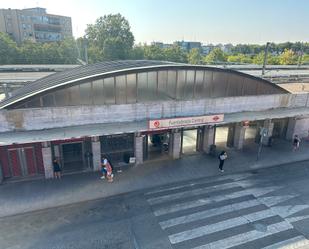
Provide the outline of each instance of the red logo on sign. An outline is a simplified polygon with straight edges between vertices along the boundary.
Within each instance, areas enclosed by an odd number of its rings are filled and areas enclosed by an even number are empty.
[[[156,121],[152,124],[157,128],[160,126],[160,122],[158,121]]]
[[[213,118],[214,121],[218,121],[220,118],[221,117],[215,116]]]

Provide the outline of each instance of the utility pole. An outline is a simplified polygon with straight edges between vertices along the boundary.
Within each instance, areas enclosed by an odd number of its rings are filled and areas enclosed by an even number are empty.
[[[260,138],[258,150],[257,155],[257,160],[256,158],[257,162],[260,158],[262,150],[264,137],[266,137],[268,132],[268,129],[267,129],[263,127],[262,127],[260,131]]]
[[[265,73],[265,70],[267,62],[268,49],[270,44],[270,42],[267,42],[266,45],[264,53],[264,57],[262,71],[262,75],[266,74]]]
[[[300,68],[302,62],[303,50],[303,43],[301,43],[301,45],[299,53],[298,64],[298,68]]]

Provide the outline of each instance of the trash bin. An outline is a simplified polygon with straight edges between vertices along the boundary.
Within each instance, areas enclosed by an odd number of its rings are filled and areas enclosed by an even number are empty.
[[[213,144],[211,145],[210,146],[209,154],[213,156],[216,156],[216,145]]]

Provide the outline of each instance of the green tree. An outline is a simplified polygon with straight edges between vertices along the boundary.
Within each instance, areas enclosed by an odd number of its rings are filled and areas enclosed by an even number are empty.
[[[169,61],[175,62],[179,62],[183,63],[187,62],[187,56],[186,54],[179,46],[175,45],[174,46],[164,49],[163,50],[165,55],[165,59]]]
[[[272,55],[269,53],[268,52],[267,59],[267,64],[272,65],[278,65],[279,63],[279,57],[274,55]],[[264,52],[260,52],[260,53],[254,56],[253,59],[253,63],[255,64],[262,65],[264,61],[264,54],[265,54]]]
[[[302,64],[309,64],[309,54],[304,54],[302,57]]]
[[[133,46],[134,42],[134,37],[130,29],[129,23],[124,17],[119,14],[111,15],[106,15],[97,19],[95,24],[91,24],[87,26],[86,32],[86,36],[90,47],[94,47],[92,51],[101,51],[102,59],[112,60],[113,59],[124,59],[128,57],[129,53]],[[91,55],[89,52],[89,57]],[[97,58],[94,58],[95,61]]]
[[[237,54],[235,55],[230,55],[227,57],[227,61],[233,63],[239,63],[250,64],[252,63],[252,59],[250,55],[241,54]]]
[[[67,38],[60,42],[60,45],[58,49],[60,57],[59,60],[60,58],[61,63],[66,64],[73,64],[77,63],[77,59],[79,55],[77,44],[74,38]]]
[[[283,53],[279,56],[279,61],[281,65],[290,65],[297,64],[298,60],[298,57],[292,49],[285,49]]]
[[[88,45],[87,47],[88,61],[91,64],[102,60],[103,56],[102,50],[100,50],[100,48],[96,46],[92,45]],[[86,58],[83,59],[86,61]]]
[[[21,45],[20,49],[21,55],[21,63],[27,64],[31,64],[48,63],[48,53],[44,52],[43,51],[43,45],[40,43],[35,43],[31,41],[24,41]]]
[[[41,63],[52,64],[59,64],[63,63],[61,59],[60,51],[59,47],[60,48],[59,44],[53,42],[51,43],[46,43],[42,44],[42,55],[40,55],[38,56],[42,58],[37,60]]]
[[[7,34],[3,33],[0,32],[0,64],[7,64],[16,63],[16,61],[19,56],[19,51],[17,45]]]
[[[143,59],[145,58],[144,49],[144,47],[143,46],[139,44],[139,45],[133,47],[133,48],[130,52],[129,58],[134,60],[138,60]]]
[[[215,64],[219,63],[226,62],[226,56],[223,51],[219,48],[215,48],[204,58],[204,62],[207,64]]]
[[[166,60],[166,58],[163,48],[162,50],[159,46],[153,45],[149,46],[144,46],[144,55],[145,59],[152,60]]]
[[[188,57],[187,59],[189,64],[201,64],[202,58],[202,54],[201,56],[200,51],[198,48],[195,48],[191,49],[187,56]]]

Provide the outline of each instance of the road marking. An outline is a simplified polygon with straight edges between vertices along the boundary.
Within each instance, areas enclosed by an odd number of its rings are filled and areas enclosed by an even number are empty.
[[[267,230],[266,232],[260,231],[255,230],[240,234],[220,240],[193,248],[194,249],[225,249],[240,245],[252,241],[259,239],[284,231],[288,230],[293,228],[294,227],[285,221],[281,222],[277,223],[267,226]]]
[[[272,209],[274,213],[276,213],[282,217],[285,218],[303,210],[309,208],[309,206],[307,205],[288,205],[286,206],[281,206],[271,207],[271,211]]]
[[[296,249],[305,246],[309,245],[309,240],[308,240],[303,236],[299,236],[292,238],[282,241],[279,242],[269,246],[264,247],[261,249],[279,249],[277,248],[284,249]]]
[[[191,183],[169,187],[162,189],[151,191],[148,192],[144,194],[145,196],[153,194],[165,192],[173,190],[182,189],[180,188],[190,187],[201,184],[206,183],[211,183],[224,180],[231,180],[236,181],[244,179],[249,177],[253,175],[249,173],[244,173],[246,174],[239,174],[223,176],[218,177],[210,179],[204,179],[194,183]]]
[[[256,221],[275,216],[273,212],[268,209],[267,210],[263,210],[258,212],[253,213],[230,219],[220,222],[195,228],[193,229],[178,233],[169,236],[169,241],[173,244],[179,243],[184,241],[200,237],[227,229],[246,224]]]
[[[192,190],[189,190],[172,194],[166,195],[161,196],[148,199],[147,201],[152,205],[158,204],[166,201],[175,200],[177,199],[189,197],[197,195],[209,193],[222,190],[226,190],[232,188],[238,187],[240,186],[236,183],[232,182],[233,183],[226,183],[218,185],[213,186],[209,186]]]
[[[188,215],[178,217],[160,222],[159,223],[162,229],[166,229],[166,228],[175,226],[181,224],[189,223],[190,222],[199,220],[231,212],[240,210],[251,207],[257,206],[261,204],[258,200],[254,199],[254,200],[245,201],[233,204],[230,204],[222,207],[210,209],[198,212]]]
[[[277,196],[263,197],[261,197],[257,198],[264,204],[269,207],[271,207],[279,204],[280,203],[281,203],[296,197],[300,195],[285,195],[281,196]]]
[[[206,198],[199,199],[192,201],[172,205],[154,210],[154,215],[157,216],[163,215],[187,209],[206,205],[212,203],[227,200],[244,196],[249,195],[253,195],[256,197],[262,196],[263,195],[277,190],[281,188],[282,187],[278,187],[274,186],[272,187],[258,188],[254,188],[243,190],[228,194],[224,195],[220,195]]]
[[[295,222],[306,219],[309,219],[309,215],[304,215],[306,216],[301,216],[293,217],[285,218],[288,222],[293,223],[291,222]]]

